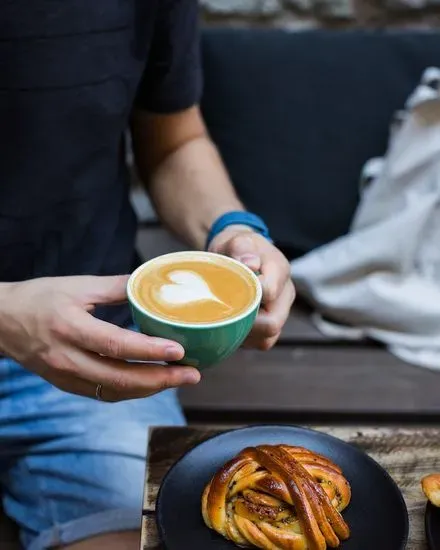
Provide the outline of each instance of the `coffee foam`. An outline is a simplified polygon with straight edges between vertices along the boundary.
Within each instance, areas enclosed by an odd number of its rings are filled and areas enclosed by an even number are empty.
[[[130,283],[131,292],[137,303],[154,316],[181,324],[196,324],[215,323],[229,320],[246,313],[261,296],[261,290],[255,277],[249,270],[236,261],[218,255],[200,252],[174,253],[160,257],[148,262],[134,273]]]
[[[205,300],[215,301],[229,307],[225,303],[218,299],[212,292],[208,284],[201,275],[193,271],[176,270],[169,273],[168,278],[172,283],[162,285],[157,294],[158,299],[163,303],[172,306],[183,305]]]

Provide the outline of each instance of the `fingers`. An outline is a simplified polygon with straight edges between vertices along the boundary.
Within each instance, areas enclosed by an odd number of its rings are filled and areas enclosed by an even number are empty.
[[[191,367],[167,366],[152,363],[139,365],[102,357],[91,353],[85,353],[80,350],[70,349],[64,356],[60,355],[57,366],[47,371],[45,378],[64,391],[96,399],[96,388],[98,384],[102,385],[102,399],[111,402],[146,397],[167,389],[190,384],[197,384],[200,380],[200,372]]]
[[[263,289],[263,303],[267,304],[275,301],[281,294],[290,279],[290,269],[289,264],[282,254],[277,249],[273,248],[263,258],[261,269],[260,281]]]
[[[187,384],[194,384],[200,382],[200,372],[191,367],[170,367],[153,363],[130,363],[97,355],[80,350],[72,349],[70,353],[70,358],[74,364],[82,366],[80,372],[77,368],[72,374],[88,379],[95,384],[100,383],[110,391],[117,394],[140,395],[148,395],[162,390]]]
[[[149,379],[149,383],[126,391],[117,385],[109,386],[103,384],[101,392],[101,397],[103,401],[110,402],[116,402],[129,399],[137,399],[147,397],[168,389],[176,388],[187,385],[194,385],[200,382],[200,372],[190,367],[176,367],[150,364],[143,366],[144,370],[141,377]],[[96,386],[94,390],[92,397],[96,397]]]
[[[252,270],[256,272],[260,270],[261,266],[261,259],[259,254],[257,245],[255,242],[253,233],[244,232],[230,239],[226,245],[225,254],[241,262],[246,265]]]
[[[295,294],[294,287],[291,281],[289,280],[278,299],[265,305],[261,310],[250,335],[246,341],[244,347],[250,347],[260,349],[265,351],[271,349],[277,342],[281,334],[282,329],[290,314],[291,307],[295,298]]]
[[[258,273],[263,293],[261,310],[253,329],[244,346],[265,350],[272,348],[279,338],[283,326],[288,318],[295,295],[290,272],[290,264],[281,252],[263,237],[253,232],[242,231],[218,244],[217,250],[240,261]]]
[[[121,328],[109,323],[98,320],[89,314],[85,313],[71,318],[72,325],[69,329],[68,340],[82,348],[112,358],[136,361],[158,361],[173,362],[181,360],[184,356],[184,349],[180,344],[168,340],[150,337],[133,331]]]
[[[260,281],[262,285],[263,295],[263,303],[270,303],[276,300],[280,295],[290,277],[290,265],[284,256],[275,247],[262,237],[254,233],[243,232],[238,234],[229,240],[225,245],[224,253],[229,256],[240,261],[256,272],[260,272]]]
[[[246,349],[258,350],[263,351],[268,351],[272,349],[276,344],[280,336],[270,338],[264,337],[259,336],[256,332],[252,332],[248,337],[244,343],[242,347]]]

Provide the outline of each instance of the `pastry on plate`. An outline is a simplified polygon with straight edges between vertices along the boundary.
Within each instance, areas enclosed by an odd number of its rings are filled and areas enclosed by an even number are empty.
[[[350,536],[350,530],[340,513],[350,504],[351,489],[340,468],[325,457],[304,448],[284,445],[262,445],[245,449],[221,468],[207,485],[202,495],[202,515],[207,526],[241,547],[256,547],[265,550],[324,550],[337,547]]]
[[[436,507],[440,507],[440,474],[436,473],[425,476],[422,480],[421,483],[423,491],[430,502]]]

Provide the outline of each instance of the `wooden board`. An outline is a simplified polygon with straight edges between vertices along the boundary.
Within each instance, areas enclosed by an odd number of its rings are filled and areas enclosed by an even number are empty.
[[[407,504],[410,516],[410,537],[407,550],[426,550],[424,526],[424,514],[426,500],[420,488],[420,478],[434,471],[440,471],[440,429],[418,427],[410,428],[393,428],[319,427],[321,431],[334,435],[357,446],[365,451],[386,468],[401,489]],[[147,467],[147,479],[144,502],[142,550],[162,550],[157,534],[154,515],[157,492],[164,475],[175,461],[196,444],[219,432],[218,429],[206,428],[157,428],[152,430],[150,435],[149,460]]]
[[[440,373],[435,372],[404,364],[380,348],[304,347],[279,347],[267,352],[242,350],[221,365],[205,371],[200,386],[184,388],[180,395],[185,409],[195,411],[233,411],[237,413],[253,411],[261,413],[278,412],[286,415],[301,412],[336,413],[342,414],[387,413],[399,414],[410,413],[440,414]]]

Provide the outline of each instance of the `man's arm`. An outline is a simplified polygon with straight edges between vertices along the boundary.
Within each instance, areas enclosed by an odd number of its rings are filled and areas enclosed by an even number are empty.
[[[233,188],[221,159],[207,132],[198,107],[202,93],[202,76],[198,28],[198,16],[199,6],[197,0],[168,0],[161,2],[150,56],[137,93],[132,119],[133,146],[140,177],[147,185],[151,199],[161,220],[193,248],[204,248],[213,223],[224,214],[244,209]],[[254,348],[267,349],[273,346],[278,338],[294,298],[294,291],[288,261],[271,242],[247,225],[231,225],[214,235],[209,244],[210,251],[231,256],[259,273],[263,291],[263,305],[247,343]]]
[[[224,213],[245,209],[236,194],[217,150],[209,137],[198,107],[193,107],[178,113],[172,114],[152,114],[139,110],[133,114],[132,125],[134,151],[140,177],[145,182],[152,201],[161,220],[175,233],[193,247],[201,249],[205,246],[207,235],[214,221]]]
[[[147,184],[149,192],[160,218],[175,232],[192,246],[203,249],[213,222],[221,215],[231,211],[243,210],[243,206],[236,195],[217,150],[208,136],[198,108],[193,107],[175,114],[163,115],[138,112],[134,114],[132,123],[134,150],[140,175]],[[218,234],[210,244],[210,251],[234,257],[259,273],[263,289],[263,305],[247,344],[265,350],[271,348],[276,342],[289,313],[294,297],[294,289],[290,277],[290,269],[286,258],[265,237],[244,226],[229,226]]]

